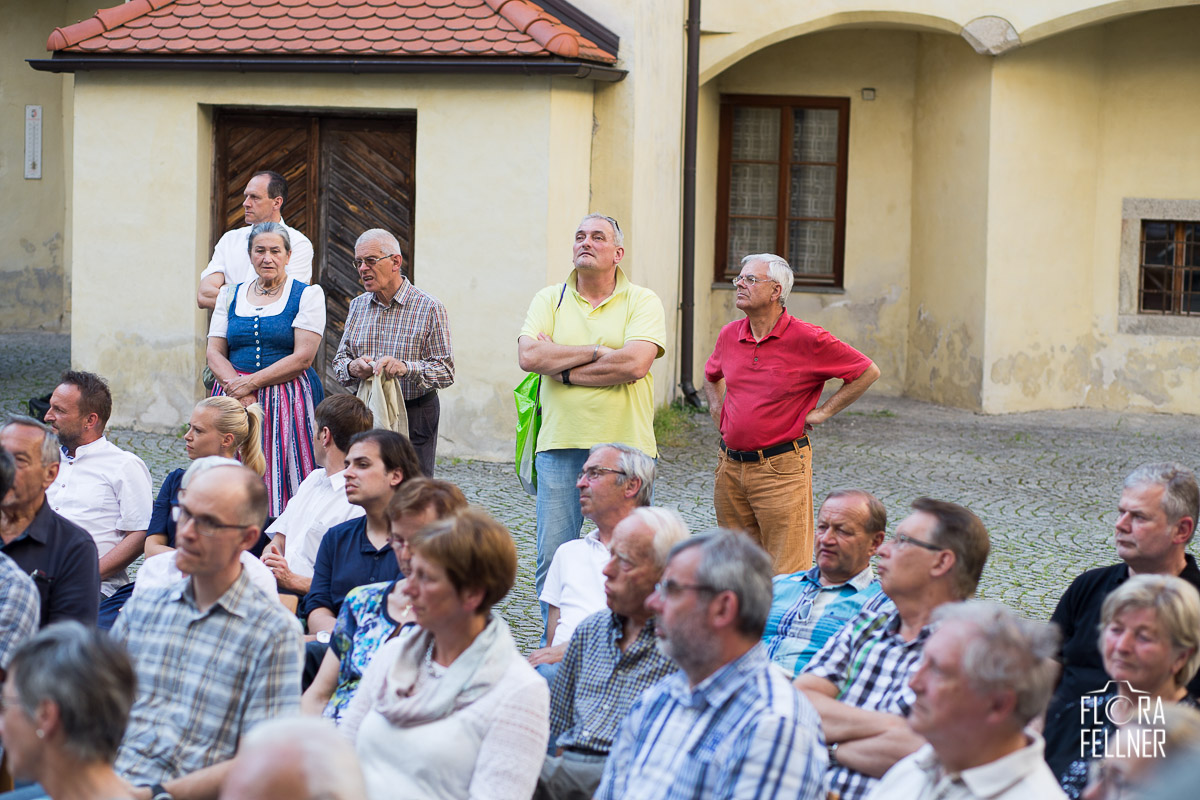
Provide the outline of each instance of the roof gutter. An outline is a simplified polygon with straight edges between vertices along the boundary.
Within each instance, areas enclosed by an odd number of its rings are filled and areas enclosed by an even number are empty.
[[[602,64],[554,59],[468,58],[441,58],[365,59],[330,56],[297,58],[156,55],[126,56],[59,52],[49,59],[26,59],[33,69],[53,73],[101,70],[156,71],[216,71],[223,72],[389,74],[437,73],[446,74],[492,74],[579,78],[610,82],[620,82],[627,74],[626,70]]]

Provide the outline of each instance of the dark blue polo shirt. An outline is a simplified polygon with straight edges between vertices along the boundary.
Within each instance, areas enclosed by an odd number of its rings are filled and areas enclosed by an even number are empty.
[[[91,626],[96,625],[100,592],[100,582],[97,547],[91,535],[81,527],[54,512],[43,497],[42,505],[25,531],[10,543],[0,545],[0,549],[33,578],[41,599],[41,626],[64,619],[74,619]]]
[[[152,508],[152,515],[147,528],[147,535],[165,535],[167,539],[166,546],[174,548],[175,544],[176,523],[171,517],[171,509],[177,502],[177,497],[185,469],[179,468],[169,474],[164,480]]]
[[[318,549],[310,591],[305,597],[304,617],[317,608],[327,608],[337,617],[347,593],[355,587],[377,582],[391,581],[401,576],[397,560],[391,547],[386,544],[378,551],[371,543],[366,534],[367,520],[365,516],[331,527],[325,534]]]

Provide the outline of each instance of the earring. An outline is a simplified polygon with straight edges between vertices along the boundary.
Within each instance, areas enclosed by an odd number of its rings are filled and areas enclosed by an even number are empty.
[[[39,739],[43,739],[45,735],[44,730],[39,728],[37,729],[36,730],[36,735]]]

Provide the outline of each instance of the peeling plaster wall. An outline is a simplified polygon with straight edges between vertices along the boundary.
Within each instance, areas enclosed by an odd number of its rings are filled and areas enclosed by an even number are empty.
[[[985,350],[984,411],[995,412],[1030,408],[1067,408],[1084,403],[1088,376],[1080,361],[1087,349],[1077,339],[1091,332],[1094,261],[1092,248],[1098,160],[1103,28],[1092,28],[1059,36],[1010,53],[994,63],[992,92],[987,299],[988,332]]]
[[[211,107],[253,102],[260,105],[372,111],[415,108],[417,115],[417,234],[423,263],[437,266],[422,273],[422,286],[447,304],[454,340],[458,382],[442,394],[441,454],[510,458],[514,413],[511,392],[521,376],[516,361],[516,338],[532,295],[546,284],[550,264],[569,264],[571,231],[588,206],[593,100],[591,83],[532,78],[417,76],[308,76],[302,84],[287,75],[166,74],[94,72],[77,76],[73,223],[78,251],[90,255],[75,273],[72,365],[104,373],[114,389],[113,424],[158,430],[175,430],[199,397],[206,318],[193,304],[198,276],[209,257],[208,236]]]
[[[906,394],[920,399],[972,409],[980,409],[986,313],[985,303],[988,237],[988,205],[992,59],[978,56],[962,39],[938,34],[921,34],[917,64],[912,206],[913,210],[912,254]]]
[[[1200,9],[1194,7],[1149,13],[1047,40],[1005,56],[996,63],[991,242],[989,261],[989,326],[985,409],[997,412],[1078,406],[1200,413],[1200,320],[1118,313],[1123,199],[1200,200],[1200,153],[1196,147],[1200,107],[1178,101],[1177,87],[1200,75]],[[1170,333],[1149,334],[1154,322],[1171,322]]]
[[[735,307],[733,286],[723,282],[708,290],[714,274],[715,196],[720,94],[748,94],[850,97],[850,111],[844,293],[820,293],[794,288],[787,302],[790,313],[825,328],[874,359],[883,374],[871,391],[894,395],[903,392],[908,344],[910,230],[912,223],[913,116],[918,34],[901,31],[850,30],[813,34],[769,47],[736,64],[704,88],[702,106],[698,193],[707,200],[698,206],[697,282],[706,299],[707,317],[699,312],[696,338],[696,375],[702,379],[703,367],[722,325],[743,316]],[[876,89],[875,101],[862,101],[861,90],[866,86]]]

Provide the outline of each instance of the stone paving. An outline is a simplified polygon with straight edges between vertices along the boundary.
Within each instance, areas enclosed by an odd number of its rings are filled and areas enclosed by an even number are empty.
[[[1193,467],[1200,444],[1200,420],[1193,416],[1120,413],[1078,410],[987,416],[910,400],[869,395],[829,422],[812,436],[814,451],[814,490],[818,498],[835,487],[865,487],[886,503],[893,527],[916,496],[924,494],[965,504],[981,516],[992,536],[992,551],[979,595],[1004,602],[1034,618],[1047,618],[1071,578],[1081,570],[1114,562],[1111,535],[1121,479],[1136,465],[1153,460],[1178,460]],[[521,558],[518,584],[500,608],[526,650],[538,640],[541,622],[532,584],[534,557],[534,502],[520,488],[509,464],[442,458],[437,476],[456,482],[473,502],[486,508],[512,528]],[[715,525],[711,499],[716,433],[706,414],[695,415],[688,445],[662,449],[655,499],[661,504],[678,508],[694,531]],[[0,335],[0,412],[23,411],[27,398],[48,392],[70,359],[67,336],[39,333]],[[156,482],[186,460],[180,436],[112,430],[109,438],[144,457]]]

